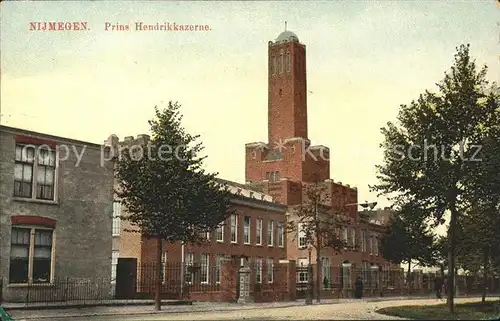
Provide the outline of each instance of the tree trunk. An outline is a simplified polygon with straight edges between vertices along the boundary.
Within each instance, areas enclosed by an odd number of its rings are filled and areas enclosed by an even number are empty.
[[[320,303],[321,299],[320,300],[321,292],[321,285],[323,284],[321,281],[321,252],[322,242],[319,223],[318,218],[318,201],[316,201],[315,204],[315,210],[316,232],[316,239],[317,243],[316,252],[316,263],[317,268],[316,275],[316,299],[317,303]]]
[[[483,277],[483,281],[482,298],[482,302],[485,302],[486,300],[487,291],[488,279],[488,259],[489,257],[487,248],[486,247],[483,251],[483,270],[484,268]]]
[[[409,259],[408,262],[407,278],[408,288],[408,294],[410,297],[412,290],[412,286],[411,269],[411,259]]]
[[[317,296],[316,300],[319,304],[320,303],[321,289],[321,285],[323,284],[321,281],[321,261],[320,252],[320,248],[318,245],[317,252],[316,262],[317,267],[316,278],[316,296]]]
[[[157,311],[161,310],[161,297],[160,297],[162,281],[162,249],[162,240],[161,238],[157,238],[157,251],[156,260],[157,264],[156,265],[156,276],[155,297],[155,308]]]
[[[454,313],[454,296],[455,284],[454,280],[455,262],[456,233],[456,223],[458,214],[454,205],[451,211],[451,215],[450,224],[448,232],[449,236],[449,241],[448,264],[448,280],[447,291],[448,289],[447,298],[450,315]]]

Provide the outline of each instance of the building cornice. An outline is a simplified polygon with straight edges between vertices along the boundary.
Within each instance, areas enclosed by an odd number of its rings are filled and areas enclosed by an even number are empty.
[[[94,148],[99,149],[103,146],[98,144],[67,138],[53,135],[37,132],[32,131],[24,129],[6,126],[4,125],[0,125],[0,132],[5,132],[14,135],[19,135],[26,136],[37,139],[48,140],[52,140],[58,143],[67,143],[77,145],[90,147]]]
[[[287,206],[282,204],[259,200],[251,198],[244,196],[236,196],[231,198],[231,203],[237,205],[267,210],[285,214],[287,211]]]

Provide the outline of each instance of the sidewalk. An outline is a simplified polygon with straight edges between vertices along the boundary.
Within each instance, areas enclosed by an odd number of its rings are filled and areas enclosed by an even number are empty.
[[[148,306],[141,305],[109,306],[100,306],[76,308],[59,309],[29,310],[9,309],[9,313],[16,318],[25,320],[57,318],[87,317],[104,316],[135,315],[147,315],[167,313],[193,313],[259,309],[271,309],[304,306],[305,304],[304,300],[297,300],[299,301],[285,302],[255,303],[242,304],[219,302],[193,302],[192,305],[171,305],[163,306],[161,311],[156,311],[152,300]],[[383,297],[360,299],[328,299],[323,300],[318,304],[313,301],[314,305],[340,304],[352,302],[375,302],[405,300],[414,300],[429,299],[429,295],[424,297]]]

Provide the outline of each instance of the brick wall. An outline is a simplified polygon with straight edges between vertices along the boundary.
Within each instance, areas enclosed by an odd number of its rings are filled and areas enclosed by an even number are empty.
[[[0,148],[2,152],[0,157],[0,236],[2,240],[11,240],[11,217],[17,215],[42,217],[55,220],[54,238],[53,275],[54,279],[111,279],[111,242],[113,191],[113,163],[106,161],[101,164],[105,152],[99,145],[7,127],[0,126]],[[14,162],[16,141],[20,138],[33,140],[33,144],[59,145],[59,166],[57,170],[57,198],[55,202],[18,199],[12,198],[14,187]],[[0,255],[1,259],[0,274],[3,280],[3,295],[5,300],[24,300],[26,289],[9,287],[9,270],[10,242],[2,242],[0,246]],[[79,162],[75,149],[82,157]]]

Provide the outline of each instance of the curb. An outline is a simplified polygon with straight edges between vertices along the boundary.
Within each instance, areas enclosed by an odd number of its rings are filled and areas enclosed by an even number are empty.
[[[70,304],[54,306],[48,305],[32,306],[8,307],[3,306],[5,310],[10,312],[15,311],[31,311],[36,310],[40,311],[45,310],[56,310],[77,309],[81,309],[93,307],[112,307],[135,306],[144,306],[153,305],[156,303],[153,301],[144,301],[142,302],[126,302],[106,303],[84,304]],[[192,305],[194,301],[185,300],[179,301],[164,301],[160,304],[163,306],[169,306]]]

